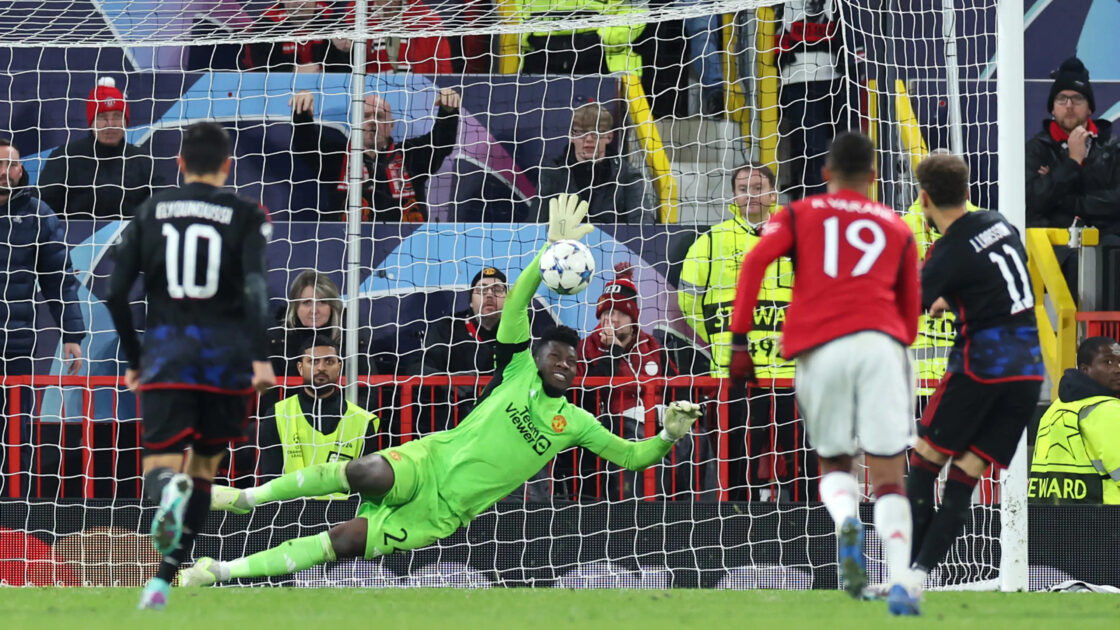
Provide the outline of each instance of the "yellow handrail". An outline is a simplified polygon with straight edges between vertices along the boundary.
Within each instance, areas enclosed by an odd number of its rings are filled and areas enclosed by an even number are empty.
[[[909,97],[905,83],[901,80],[895,80],[895,112],[897,116],[900,136],[903,148],[909,154],[912,169],[915,173],[919,164],[928,154],[928,149]]]
[[[499,36],[499,53],[498,70],[499,74],[516,74],[520,67],[520,35],[513,33],[504,33]],[[496,0],[497,13],[501,18],[501,22],[511,24],[520,22],[518,14],[518,6],[516,0]]]
[[[757,52],[757,74],[756,105],[758,112],[758,128],[755,136],[758,140],[760,161],[771,168],[776,175],[780,175],[778,168],[777,151],[779,136],[779,73],[776,63],[775,39],[777,24],[773,7],[758,7],[755,12],[755,18],[757,22],[756,46]]]
[[[750,111],[747,105],[747,100],[739,80],[741,76],[738,57],[734,53],[739,31],[735,27],[734,14],[722,14],[721,33],[722,49],[721,54],[724,84],[725,107],[728,119],[738,123],[742,137],[749,142],[750,136]]]
[[[1057,396],[1057,387],[1064,370],[1075,367],[1077,336],[1076,307],[1053,249],[1053,245],[1066,245],[1069,240],[1069,232],[1063,229],[1041,228],[1026,229],[1026,247],[1028,255],[1028,268],[1034,291],[1035,311],[1044,363],[1052,384],[1052,396]],[[1045,296],[1048,294],[1056,315],[1056,321],[1052,321],[1045,305]]]
[[[874,146],[879,148],[879,126],[877,79],[867,79],[867,86],[868,128],[868,135]],[[870,187],[870,199],[878,201],[880,197],[879,192],[879,179]]]
[[[663,147],[659,132],[653,120],[648,102],[639,77],[632,74],[622,75],[629,107],[630,116],[634,123],[637,136],[647,158],[647,162],[654,179],[654,184],[660,203],[660,211],[659,218],[662,223],[674,223],[678,221],[678,185],[672,173],[670,162]]]

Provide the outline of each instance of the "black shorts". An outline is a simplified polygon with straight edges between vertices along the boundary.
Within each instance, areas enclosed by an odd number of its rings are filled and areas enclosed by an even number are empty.
[[[1019,441],[1035,410],[1043,382],[1035,380],[1010,381],[997,383],[982,383],[960,373],[948,373],[942,380],[923,413],[918,430],[919,436],[937,450],[947,455],[954,456],[970,451],[997,467],[1005,468],[1013,457]]]
[[[140,399],[143,433],[143,445],[146,451],[152,453],[180,453],[190,445],[202,454],[212,454],[223,448],[229,443],[245,440],[244,429],[248,417],[249,399],[246,395],[220,393],[191,389],[146,389],[141,392]]]

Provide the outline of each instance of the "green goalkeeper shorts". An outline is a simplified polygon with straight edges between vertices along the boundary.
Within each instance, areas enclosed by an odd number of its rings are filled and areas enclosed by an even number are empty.
[[[383,450],[379,452],[393,468],[395,478],[393,487],[386,495],[377,499],[365,499],[360,506],[356,516],[368,520],[365,558],[370,559],[400,550],[409,550],[424,547],[455,532],[463,523],[439,494],[432,465],[424,465],[428,450],[416,440],[401,446]]]

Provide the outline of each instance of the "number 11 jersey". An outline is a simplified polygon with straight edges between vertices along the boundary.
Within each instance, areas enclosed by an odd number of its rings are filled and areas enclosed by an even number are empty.
[[[106,303],[113,317],[129,367],[140,370],[141,388],[185,388],[228,393],[244,393],[250,389],[252,373],[251,361],[267,361],[267,292],[265,276],[265,247],[272,233],[266,210],[227,191],[203,183],[192,183],[156,194],[140,206],[113,250],[115,262]],[[147,305],[143,350],[133,323],[127,294],[141,271]]]
[[[750,328],[762,271],[770,261],[784,255],[791,257],[795,268],[792,295],[783,330],[783,355],[789,359],[836,339],[862,331],[879,331],[908,346],[916,336],[919,310],[918,261],[912,230],[889,208],[848,189],[798,200],[774,215],[763,229],[763,237],[744,261],[732,318],[732,333],[745,334]]]
[[[1016,380],[1042,380],[1043,371],[1034,308],[1034,294],[1027,268],[1027,254],[1016,229],[998,212],[967,213],[954,222],[928,252],[921,271],[923,307],[929,308],[938,298],[944,298],[957,318],[958,335],[948,361],[947,372],[963,373],[980,382],[1002,382]]]

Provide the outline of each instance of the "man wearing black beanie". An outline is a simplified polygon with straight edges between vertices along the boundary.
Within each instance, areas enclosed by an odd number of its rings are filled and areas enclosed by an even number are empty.
[[[1047,103],[1051,116],[1043,122],[1043,129],[1026,143],[1026,221],[1028,227],[1069,228],[1078,217],[1085,226],[1098,228],[1102,234],[1098,274],[1101,279],[1100,288],[1116,282],[1115,270],[1110,269],[1109,258],[1116,256],[1115,248],[1120,247],[1120,141],[1113,135],[1111,121],[1091,119],[1096,106],[1088,71],[1080,59],[1074,57],[1066,60],[1055,73]],[[1068,286],[1077,301],[1079,258],[1076,251],[1065,247],[1055,247]],[[1119,306],[1106,290],[1098,307]]]
[[[1091,115],[1095,109],[1094,95],[1087,70],[1079,58],[1073,57],[1065,61],[1053,75],[1054,79],[1047,102],[1051,117],[1043,122],[1043,129],[1026,143],[1027,176],[1026,217],[1028,227],[1068,228],[1079,216],[1086,225],[1099,228],[1103,234],[1120,234],[1120,142],[1112,135],[1112,122],[1105,120],[1092,120]]]

